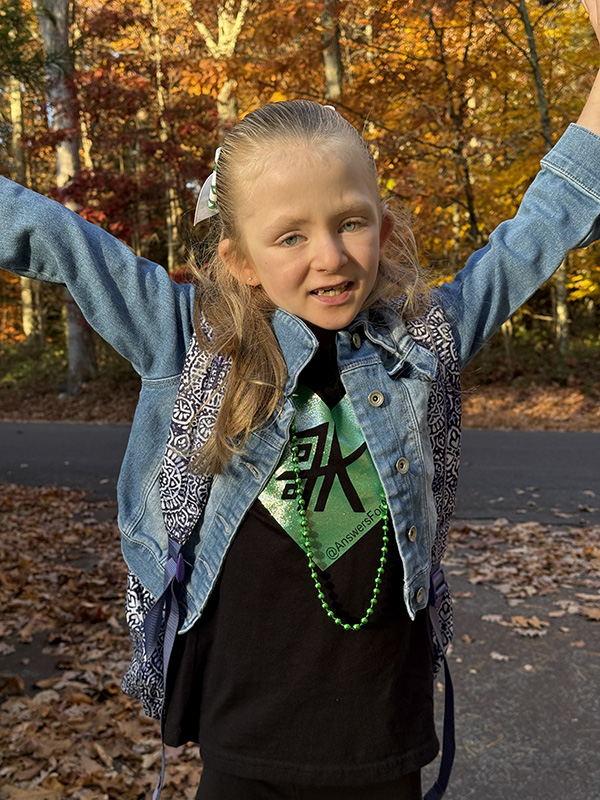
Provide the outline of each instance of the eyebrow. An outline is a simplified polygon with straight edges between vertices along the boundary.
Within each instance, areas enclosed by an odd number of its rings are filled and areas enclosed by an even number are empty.
[[[291,230],[300,227],[308,222],[307,218],[295,217],[282,217],[277,219],[270,225],[266,226],[265,230],[269,233],[279,230]],[[346,215],[350,216],[357,215],[362,215],[367,216],[367,212],[371,210],[371,205],[357,198],[356,202],[353,202],[347,205],[341,206],[339,211],[335,212],[332,216],[341,216]]]
[[[278,218],[270,225],[266,226],[265,230],[268,232],[274,232],[280,230],[287,230],[297,228],[309,222],[306,218],[282,217],[283,218]]]

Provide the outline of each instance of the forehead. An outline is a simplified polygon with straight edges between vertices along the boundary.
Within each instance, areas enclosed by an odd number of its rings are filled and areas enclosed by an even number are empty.
[[[341,211],[346,205],[373,204],[379,205],[379,191],[376,174],[366,153],[359,144],[351,148],[345,145],[322,147],[312,147],[304,143],[279,143],[265,149],[260,163],[255,163],[250,166],[242,183],[238,207],[242,219],[260,214],[267,210],[285,215],[295,207],[313,208],[315,203],[322,209],[330,206],[333,211],[338,205]]]

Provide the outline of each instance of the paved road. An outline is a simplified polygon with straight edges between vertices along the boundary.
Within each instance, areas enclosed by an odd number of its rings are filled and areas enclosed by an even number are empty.
[[[533,597],[516,608],[510,608],[501,594],[488,586],[470,584],[466,575],[450,577],[455,600],[455,634],[453,650],[449,658],[456,698],[456,760],[449,790],[444,800],[600,800],[600,624],[575,614],[557,620],[548,615],[556,613],[555,594]],[[534,615],[549,624],[546,635],[539,638],[520,637],[512,628],[485,620],[499,616],[508,621],[516,613],[530,619]],[[436,762],[426,770],[428,788],[438,768]],[[438,732],[441,728],[442,696],[437,696]]]
[[[465,430],[463,440],[463,451],[456,517],[471,520],[505,517],[513,521],[536,520],[545,523],[559,523],[564,520],[574,524],[585,522],[600,524],[600,433],[579,432]]]
[[[468,430],[464,434],[463,455],[456,515],[460,519],[481,520],[505,517],[513,521],[536,520],[547,523],[566,521],[576,525],[585,522],[600,524],[600,433],[575,433]],[[0,423],[0,480],[31,485],[57,484],[86,489],[91,500],[114,498],[118,470],[126,446],[129,426],[56,423]]]
[[[58,485],[85,489],[92,501],[114,499],[118,473],[129,435],[129,425],[103,425],[79,423],[0,423],[0,481],[18,483],[31,486],[48,485]]]

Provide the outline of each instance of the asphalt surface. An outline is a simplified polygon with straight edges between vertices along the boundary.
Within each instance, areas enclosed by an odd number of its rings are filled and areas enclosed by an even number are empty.
[[[567,521],[571,524],[585,523],[600,524],[600,433],[580,432],[464,430],[463,435],[463,446],[456,514],[458,518],[471,520],[504,517],[512,521],[534,520],[544,523],[555,523]]]
[[[600,800],[600,625],[576,614],[556,619],[548,616],[556,607],[553,596],[535,596],[518,607],[518,614],[550,621],[547,634],[536,639],[518,636],[514,629],[481,619],[496,614],[508,619],[514,611],[501,594],[488,586],[471,584],[466,574],[449,574],[455,600],[455,641],[449,660],[455,686],[457,755],[451,784],[445,798],[454,800]],[[467,430],[464,435],[463,460],[457,512],[460,519],[483,520],[505,517],[516,523],[530,520],[563,525],[600,524],[600,433],[509,432]],[[33,485],[55,484],[85,489],[91,501],[114,499],[118,467],[126,446],[129,427],[74,424],[0,423],[0,481]],[[41,656],[28,664],[27,685],[52,674],[53,664]],[[424,789],[429,787],[437,770],[437,763],[426,769]],[[0,658],[0,673],[10,666]],[[438,716],[444,704],[439,690]]]
[[[549,524],[567,520],[573,524],[600,524],[600,433],[578,433],[476,430],[465,430],[463,436],[463,452],[456,512],[456,518],[474,521],[504,517],[512,521],[535,520]],[[127,443],[129,427],[125,425],[104,425],[69,423],[0,423],[0,481],[36,485],[54,484],[86,489],[91,500],[114,499],[119,466]]]
[[[509,608],[503,597],[494,589],[480,585],[474,586],[463,576],[449,575],[455,601],[455,639],[449,659],[456,700],[456,758],[450,786],[445,797],[451,800],[600,800],[600,625],[577,614],[555,619],[548,617],[549,612],[556,611],[555,595],[533,598],[517,608]],[[550,622],[547,635],[539,638],[520,637],[514,629],[483,620],[482,616],[501,615],[505,621],[514,613]],[[437,761],[425,771],[430,786],[437,771]],[[444,697],[440,693],[437,705],[439,731]]]
[[[85,490],[90,501],[111,500],[116,497],[116,486],[119,468],[126,448],[129,432],[129,425],[106,425],[78,423],[14,423],[2,422],[0,426],[0,482],[12,482],[29,486],[56,485]]]

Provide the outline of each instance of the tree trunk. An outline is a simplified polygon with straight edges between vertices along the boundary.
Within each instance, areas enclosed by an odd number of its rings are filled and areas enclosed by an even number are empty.
[[[445,29],[436,24],[432,7],[427,7],[426,12],[431,30],[435,38],[439,55],[439,60],[446,97],[447,111],[452,122],[454,133],[454,142],[451,146],[454,156],[454,161],[459,177],[458,184],[463,188],[464,198],[461,204],[466,205],[470,234],[474,247],[479,248],[483,244],[476,207],[472,176],[467,152],[466,135],[465,130],[468,112],[467,97],[462,93],[458,93],[451,78],[451,71],[448,64],[448,48],[445,38]],[[468,42],[463,51],[462,60],[463,67],[467,64],[474,30],[472,15],[470,24]]]
[[[364,29],[364,34],[367,45],[367,48],[365,58],[367,62],[373,62],[375,59],[375,52],[372,46],[374,41],[374,35],[375,37],[373,20],[377,11],[377,6],[369,3],[365,10],[365,17],[366,23]]]
[[[519,11],[524,27],[527,40],[529,55],[529,61],[533,74],[537,97],[541,123],[542,134],[544,141],[545,149],[547,153],[553,146],[551,125],[548,102],[546,93],[538,55],[534,29],[529,16],[526,0],[519,0]]]
[[[547,97],[539,60],[534,30],[525,0],[519,0],[519,12],[525,31],[528,49],[526,55],[531,68],[535,84],[541,125],[541,129],[545,151],[548,152],[553,146],[551,122]],[[565,259],[553,277],[555,292],[555,336],[560,355],[566,357],[569,351],[569,314],[567,302],[567,268]]]
[[[94,172],[94,164],[92,156],[93,146],[88,123],[84,109],[78,108],[78,122],[80,153],[84,169],[90,172]],[[83,35],[80,25],[82,15],[85,11],[81,4],[74,6],[74,18],[72,22],[73,35],[78,39],[82,39]],[[82,72],[85,68],[85,63],[80,53],[76,53],[76,58],[73,62],[73,68],[75,72]]]
[[[215,63],[224,67],[225,76],[218,93],[217,100],[217,110],[219,122],[219,138],[222,139],[224,134],[237,119],[238,115],[238,105],[235,91],[237,87],[237,81],[228,74],[227,63],[234,55],[239,37],[244,25],[246,15],[255,5],[254,0],[240,0],[238,7],[233,0],[218,4],[217,17],[217,38],[200,19],[191,0],[182,0],[184,6],[190,15],[196,28]]]
[[[24,186],[27,185],[26,163],[22,143],[24,132],[22,101],[22,90],[20,81],[15,77],[10,77],[8,82],[10,97],[10,113],[12,129],[12,149],[14,164],[14,180]],[[30,340],[35,334],[35,319],[34,298],[31,279],[24,277],[20,277],[21,305],[21,316],[23,332],[26,340]]]
[[[326,97],[333,100],[339,99],[342,93],[342,87],[343,73],[339,40],[339,28],[334,10],[335,4],[333,0],[325,0],[322,16],[323,38],[324,46],[323,57],[326,85]]]
[[[10,112],[12,128],[12,150],[14,162],[14,177],[15,181],[25,186],[27,182],[25,156],[22,145],[22,141],[24,133],[24,127],[22,103],[22,89],[20,81],[14,77],[9,78],[10,104]]]
[[[167,236],[167,266],[169,273],[177,268],[179,245],[177,222],[179,215],[179,205],[173,172],[163,150],[166,213],[165,217]],[[159,17],[158,0],[151,0],[152,19],[153,25],[152,44],[154,57],[157,106],[160,131],[160,139],[164,146],[171,140],[172,136],[165,114],[166,104],[160,35],[159,30]]]
[[[555,299],[555,336],[560,356],[564,358],[568,356],[570,343],[569,340],[569,320],[567,300],[567,285],[568,257],[564,259],[554,277]]]
[[[237,82],[234,78],[229,78],[224,81],[219,90],[217,97],[217,111],[219,122],[219,139],[221,140],[226,132],[237,121],[238,113],[238,105],[236,93],[237,86]]]
[[[63,203],[76,213],[80,208],[69,196],[68,191],[70,182],[80,169],[79,156],[79,122],[76,93],[72,78],[73,72],[73,63],[69,45],[69,14],[71,7],[70,0],[33,0],[32,4],[37,18],[46,53],[47,85],[47,98],[51,113],[51,130],[62,135],[55,147],[56,163],[56,186],[64,191]],[[67,380],[67,393],[72,396],[78,395],[85,380],[96,377],[97,371],[92,330],[65,288],[65,299],[67,306],[68,369]]]
[[[147,137],[148,119],[148,113],[146,107],[139,107],[135,115],[135,125],[136,135],[134,151],[134,165],[136,181],[137,196],[134,211],[134,250],[138,256],[149,256],[145,234],[148,229],[149,216],[147,202],[140,197],[139,191],[142,184],[144,166],[142,141]]]

